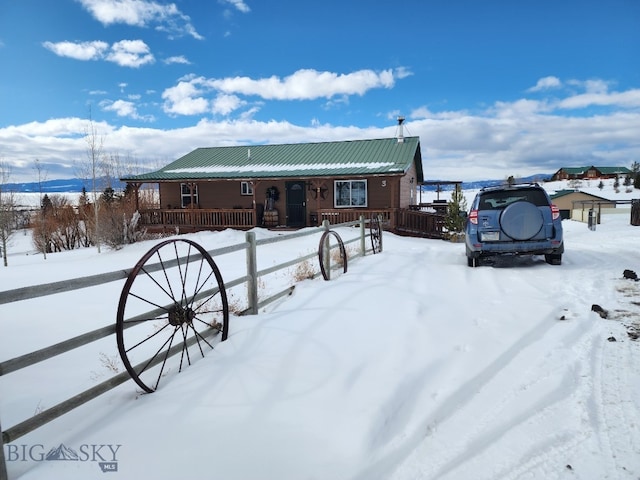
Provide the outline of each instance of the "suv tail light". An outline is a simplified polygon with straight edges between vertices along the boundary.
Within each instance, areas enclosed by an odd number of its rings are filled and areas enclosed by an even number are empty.
[[[556,205],[552,204],[551,206],[552,218],[554,220],[558,220],[556,219],[560,218],[560,213],[559,209]]]
[[[477,225],[478,223],[478,211],[476,210],[471,210],[468,217],[470,223]]]

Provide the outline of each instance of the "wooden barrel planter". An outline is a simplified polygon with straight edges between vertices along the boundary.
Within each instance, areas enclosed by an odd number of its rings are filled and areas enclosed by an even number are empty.
[[[264,213],[264,226],[267,227],[274,227],[279,225],[278,211],[274,209],[272,210],[265,210]]]

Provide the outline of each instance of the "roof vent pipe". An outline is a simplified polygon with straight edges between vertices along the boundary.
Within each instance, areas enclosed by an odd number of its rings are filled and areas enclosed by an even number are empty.
[[[398,130],[397,141],[398,143],[402,143],[404,142],[403,129],[403,123],[405,119],[402,115],[397,118],[398,122]]]

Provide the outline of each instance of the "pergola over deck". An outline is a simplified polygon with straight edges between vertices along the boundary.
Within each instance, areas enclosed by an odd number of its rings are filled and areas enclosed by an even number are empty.
[[[433,208],[437,211],[446,211],[446,207],[447,203],[446,200],[440,200],[441,186],[446,185],[455,185],[456,187],[462,184],[462,181],[454,181],[435,180],[431,181],[425,181],[419,182],[420,187],[419,194],[419,208]],[[436,200],[432,203],[422,203],[422,186],[436,186]]]

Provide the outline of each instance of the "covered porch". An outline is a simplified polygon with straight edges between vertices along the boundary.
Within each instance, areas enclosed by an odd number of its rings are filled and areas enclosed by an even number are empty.
[[[250,229],[255,227],[276,228],[287,228],[286,218],[274,217],[266,217],[255,209],[159,209],[140,210],[139,226],[153,232],[172,232],[183,233],[207,230],[220,230],[228,228],[241,229]],[[399,233],[434,238],[443,238],[443,214],[416,211],[412,209],[394,208],[382,209],[321,209],[310,212],[305,226],[310,227],[320,226],[325,219],[332,225],[356,221],[362,216],[366,218],[381,218],[385,229]]]

